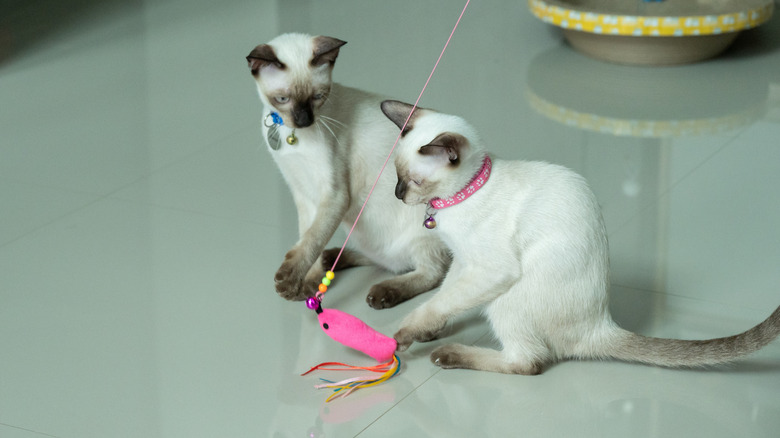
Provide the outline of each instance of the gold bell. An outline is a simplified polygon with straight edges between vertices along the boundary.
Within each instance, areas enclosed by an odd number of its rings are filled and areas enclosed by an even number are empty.
[[[293,145],[297,143],[297,138],[295,135],[294,130],[290,135],[286,137],[286,141],[289,145]]]

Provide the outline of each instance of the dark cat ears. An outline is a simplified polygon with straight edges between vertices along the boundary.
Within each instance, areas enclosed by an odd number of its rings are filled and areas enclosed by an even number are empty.
[[[461,155],[468,146],[468,140],[463,136],[459,134],[450,132],[445,132],[440,134],[429,143],[419,148],[418,152],[423,155],[437,157],[452,164],[457,164]],[[391,100],[386,100],[381,103],[382,112],[401,129],[403,129],[402,136],[404,136],[413,129],[416,120],[424,109],[419,107],[415,109],[410,118],[409,116],[414,106],[403,102]]]
[[[249,67],[253,76],[258,76],[260,69],[267,65],[274,65],[280,69],[284,69],[285,67],[278,59],[272,47],[266,44],[262,44],[255,47],[246,58]]]
[[[315,67],[327,64],[334,65],[335,61],[338,56],[340,47],[346,44],[346,42],[335,38],[324,36],[318,36],[313,38],[313,55],[310,64]],[[280,69],[287,68],[284,64],[278,60],[272,46],[265,44],[261,44],[254,48],[246,58],[251,72],[254,76],[258,76],[260,69],[267,65],[273,65]]]
[[[311,61],[311,65],[316,67],[328,63],[333,65],[338,57],[340,47],[346,44],[346,42],[335,38],[324,36],[318,36],[313,39],[314,47],[313,57]]]
[[[413,127],[414,121],[419,113],[420,108],[418,107],[411,116],[409,116],[414,106],[406,103],[394,100],[386,100],[381,103],[381,110],[391,121],[397,125],[399,129],[403,129],[402,136],[405,136]]]

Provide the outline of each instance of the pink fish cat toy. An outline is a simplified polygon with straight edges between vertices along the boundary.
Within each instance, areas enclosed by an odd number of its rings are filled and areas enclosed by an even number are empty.
[[[307,371],[304,375],[316,370],[348,370],[359,369],[383,374],[375,378],[371,376],[353,378],[337,382],[328,381],[324,384],[315,386],[319,388],[334,388],[335,392],[326,401],[330,401],[339,397],[344,397],[357,389],[377,385],[387,380],[399,372],[400,368],[400,361],[395,354],[397,344],[395,340],[376,331],[359,319],[347,313],[334,309],[323,309],[321,305],[322,297],[335,276],[332,271],[328,271],[323,279],[316,296],[307,299],[306,303],[308,308],[316,311],[321,328],[334,340],[364,353],[381,363],[371,367],[357,367],[333,362],[320,364]]]
[[[334,309],[324,309],[320,306],[316,309],[320,326],[334,340],[368,355],[379,362],[391,361],[397,346],[396,340],[376,331],[359,319],[347,313]]]

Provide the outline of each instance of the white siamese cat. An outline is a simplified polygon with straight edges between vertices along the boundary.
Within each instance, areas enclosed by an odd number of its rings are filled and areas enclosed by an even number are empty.
[[[314,295],[326,268],[331,267],[339,249],[322,252],[339,225],[351,227],[397,135],[397,131],[380,112],[381,97],[331,82],[331,73],[340,48],[345,42],[331,37],[284,33],[268,43],[258,46],[246,57],[264,108],[264,134],[268,142],[268,149],[291,190],[298,214],[299,240],[287,254],[275,275],[276,290],[284,299],[299,300]],[[439,285],[444,277],[450,262],[449,253],[438,237],[413,226],[425,207],[410,210],[389,196],[395,183],[394,170],[391,162],[387,168],[350,239],[351,247],[340,258],[338,269],[373,263],[401,275],[373,285],[366,300],[374,308],[390,307]]]
[[[439,291],[405,319],[395,337],[401,352],[413,343],[436,339],[449,319],[465,310],[484,304],[493,332],[502,345],[502,351],[456,344],[445,345],[432,351],[431,360],[440,367],[477,369],[504,373],[537,374],[554,361],[569,359],[614,359],[671,367],[693,367],[723,363],[758,350],[776,338],[780,332],[780,307],[761,324],[737,336],[700,341],[649,338],[623,330],[613,322],[608,309],[608,247],[605,229],[597,201],[583,178],[566,168],[541,162],[511,161],[490,159],[473,128],[459,117],[418,108],[414,113],[396,150],[397,185],[395,195],[405,203],[416,206],[429,204],[427,215],[417,217],[419,229],[423,219],[431,234],[439,234],[453,252],[452,266]],[[402,126],[413,106],[395,101],[382,102],[382,110],[397,126]]]

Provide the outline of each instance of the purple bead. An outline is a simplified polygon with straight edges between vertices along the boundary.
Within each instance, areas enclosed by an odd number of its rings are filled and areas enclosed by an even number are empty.
[[[436,223],[435,219],[431,216],[430,216],[424,221],[424,225],[427,229],[431,229],[435,228],[437,224]]]
[[[317,298],[313,297],[309,297],[306,301],[306,306],[310,309],[314,310],[315,309],[319,306],[320,302]]]

